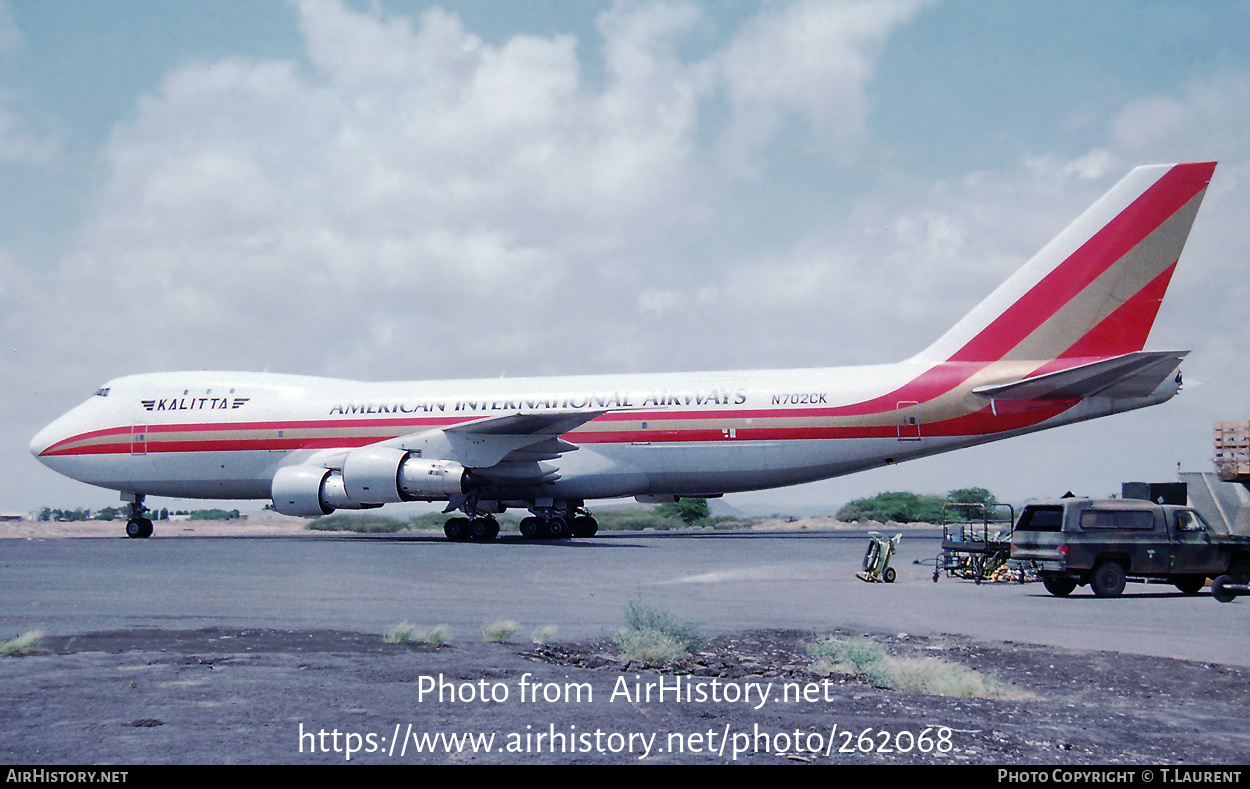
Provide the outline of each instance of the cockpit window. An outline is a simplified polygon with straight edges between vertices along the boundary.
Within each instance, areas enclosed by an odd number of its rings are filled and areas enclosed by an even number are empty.
[[[110,389],[109,387],[103,387],[96,392],[94,396],[107,397],[109,393]]]

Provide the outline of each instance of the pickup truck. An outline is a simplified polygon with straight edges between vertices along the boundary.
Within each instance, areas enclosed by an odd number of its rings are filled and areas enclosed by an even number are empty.
[[[1171,583],[1187,595],[1199,592],[1208,579],[1228,574],[1242,584],[1250,580],[1250,537],[1215,532],[1192,507],[1162,505],[1143,500],[1070,498],[1026,504],[1012,534],[1010,545],[1010,567],[1036,570],[1047,591],[1056,596],[1067,596],[1079,585],[1089,584],[1097,597],[1117,597],[1123,592],[1127,580]]]

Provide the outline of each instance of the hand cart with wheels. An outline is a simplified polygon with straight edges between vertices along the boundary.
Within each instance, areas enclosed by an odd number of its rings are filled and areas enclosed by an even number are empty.
[[[869,532],[869,544],[863,562],[863,571],[856,574],[858,578],[867,582],[876,582],[893,583],[896,579],[896,571],[889,563],[901,538],[901,533],[889,539],[885,539],[876,532]]]
[[[932,581],[937,581],[944,570],[947,577],[957,577],[973,580],[978,584],[1004,566],[1010,555],[1010,538],[1015,519],[1013,507],[1009,504],[959,503],[943,504],[942,526],[943,530],[942,550],[937,558]]]

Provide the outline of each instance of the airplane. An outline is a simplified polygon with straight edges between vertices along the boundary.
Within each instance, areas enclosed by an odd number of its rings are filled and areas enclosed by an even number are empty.
[[[652,503],[787,486],[824,479],[1166,402],[1181,389],[1180,361],[1189,352],[1143,350],[1216,162],[1137,167],[931,346],[896,364],[841,368],[369,383],[296,375],[238,372],[178,372],[118,377],[34,436],[30,452],[51,469],[78,481],[119,491],[130,507],[127,536],[151,536],[145,496],[215,499],[270,499],[278,512],[307,518],[405,501],[446,502],[445,536],[452,540],[493,540],[500,531],[495,515],[514,507],[530,512],[518,525],[525,538],[591,537],[598,529],[585,501],[629,497]]]

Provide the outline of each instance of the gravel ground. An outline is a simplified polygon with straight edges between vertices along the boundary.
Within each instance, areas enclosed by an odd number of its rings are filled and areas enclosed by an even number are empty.
[[[951,698],[888,690],[849,675],[817,673],[805,648],[818,634],[793,631],[764,631],[714,638],[685,663],[663,671],[621,660],[611,640],[543,645],[471,643],[388,645],[377,634],[209,629],[196,631],[128,630],[45,639],[39,652],[0,660],[0,761],[19,764],[316,763],[746,763],[1112,765],[1242,765],[1250,762],[1250,738],[1244,716],[1250,670],[1150,657],[944,637],[871,636],[897,655],[937,656],[994,675],[1014,688],[1008,699]],[[465,734],[494,738],[456,747],[438,736]],[[785,688],[806,693],[806,699],[782,698]],[[668,689],[666,699],[657,698],[661,676]],[[690,697],[672,698],[677,682]],[[426,734],[433,749],[417,750]]]

